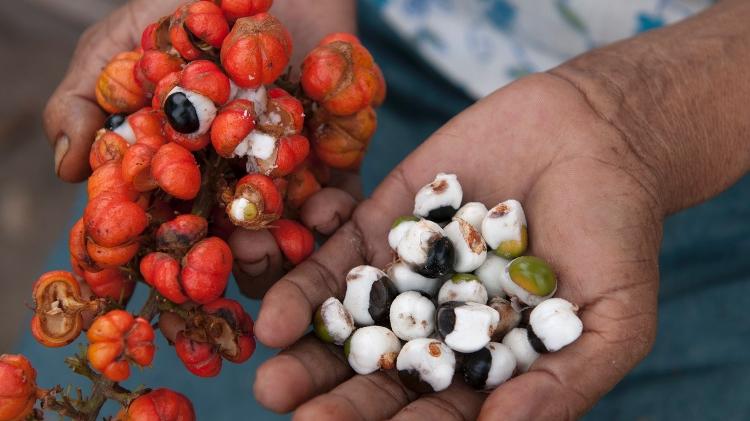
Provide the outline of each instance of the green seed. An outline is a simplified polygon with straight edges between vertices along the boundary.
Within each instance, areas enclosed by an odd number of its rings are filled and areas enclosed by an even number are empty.
[[[334,341],[329,332],[323,320],[322,316],[321,307],[315,312],[313,325],[316,336],[321,340],[327,343],[333,343]]]
[[[556,275],[550,266],[540,258],[532,256],[524,256],[514,259],[510,264],[508,270],[511,280],[525,290],[534,295],[542,297],[549,295],[555,291],[557,282]]]
[[[479,281],[479,279],[476,275],[469,273],[457,273],[451,276],[451,280],[452,282],[457,284],[462,282]]]
[[[393,224],[392,223],[391,229],[395,228],[399,225],[404,222],[411,221],[416,222],[420,219],[416,217],[411,215],[406,215],[408,216],[401,216],[397,218],[396,219]]]
[[[512,259],[522,255],[526,251],[528,244],[528,235],[527,228],[524,224],[521,229],[521,236],[520,240],[508,240],[501,243],[494,251],[495,255],[508,259]]]

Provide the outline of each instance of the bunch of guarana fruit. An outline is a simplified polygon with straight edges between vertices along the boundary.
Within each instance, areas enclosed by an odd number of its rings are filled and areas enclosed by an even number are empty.
[[[388,235],[388,241],[397,258],[385,271],[371,266],[357,266],[348,273],[343,303],[335,297],[328,298],[315,313],[313,330],[321,340],[343,346],[346,358],[354,371],[364,375],[380,370],[396,369],[403,384],[418,393],[438,392],[449,387],[456,373],[460,373],[468,385],[480,390],[492,390],[516,374],[524,373],[542,353],[555,352],[575,341],[582,333],[583,325],[577,314],[578,306],[561,298],[552,298],[557,290],[557,278],[551,267],[540,258],[524,255],[528,245],[527,223],[521,204],[514,200],[504,201],[489,209],[481,202],[462,203],[463,191],[455,175],[439,173],[434,181],[420,189],[416,195],[413,216],[398,217]]]
[[[127,390],[118,384],[130,377],[132,367],[147,367],[153,362],[155,329],[161,330],[189,372],[201,377],[217,376],[224,360],[242,364],[255,350],[252,319],[238,302],[223,296],[235,261],[226,240],[235,229],[270,230],[290,268],[311,255],[315,244],[312,232],[297,220],[304,202],[328,183],[333,171],[357,171],[376,126],[375,108],[385,99],[385,80],[372,56],[353,34],[337,33],[325,37],[304,59],[298,82],[291,77],[292,38],[282,23],[268,12],[272,0],[217,0],[188,2],[143,30],[140,47],[116,55],[103,69],[96,83],[96,101],[110,116],[95,138],[90,153],[90,174],[86,210],[70,231],[69,247],[72,270],[44,273],[33,286],[32,334],[41,344],[51,347],[67,346],[86,331],[87,345],[65,361],[75,373],[91,379],[91,392],[56,386],[46,390],[36,386],[36,372],[24,355],[0,356],[0,420],[41,419],[45,411],[78,420],[95,420],[107,399],[123,405],[115,420],[195,420],[193,405],[184,395],[165,389]],[[143,307],[131,313],[126,306],[137,284],[150,291]]]

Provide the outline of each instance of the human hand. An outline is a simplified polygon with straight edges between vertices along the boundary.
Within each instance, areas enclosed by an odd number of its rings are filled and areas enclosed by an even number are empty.
[[[63,180],[75,182],[84,180],[89,174],[89,151],[97,130],[103,126],[106,114],[98,105],[94,94],[96,81],[102,68],[117,53],[135,48],[140,42],[142,30],[149,24],[174,11],[185,0],[132,0],[113,13],[86,30],[80,39],[66,75],[48,102],[44,114],[44,123],[47,136],[54,150],[55,173]],[[297,68],[305,54],[311,50],[323,36],[331,32],[355,32],[354,1],[323,0],[312,7],[304,0],[277,1],[271,10],[289,29],[295,42],[291,66]],[[230,241],[237,261],[235,274],[244,293],[257,297],[281,275],[283,258],[272,236],[266,230],[254,231],[237,230]],[[360,192],[359,176],[352,173],[334,174],[331,185],[314,195],[302,209],[300,219],[310,228],[327,236],[349,218]]]
[[[515,83],[482,100],[445,125],[395,169],[370,197],[356,209],[351,219],[319,251],[272,287],[264,298],[254,333],[265,345],[288,348],[259,368],[254,387],[256,399],[274,411],[296,410],[297,419],[381,419],[385,418],[454,419],[489,418],[501,413],[504,419],[569,419],[579,417],[620,380],[649,351],[655,336],[658,277],[657,262],[663,213],[651,182],[652,176],[617,130],[600,118],[580,92],[568,82],[553,75],[536,75]],[[380,372],[365,376],[353,375],[340,349],[305,335],[316,307],[330,296],[344,296],[346,272],[360,263],[383,267],[393,259],[386,238],[393,219],[412,212],[414,194],[439,171],[457,173],[463,188],[465,201],[479,201],[491,206],[510,197],[522,201],[529,222],[530,254],[541,256],[553,266],[560,278],[558,295],[579,305],[585,331],[576,342],[556,353],[543,355],[528,372],[505,383],[489,395],[474,391],[457,378],[448,390],[419,397],[402,386],[394,373]]]

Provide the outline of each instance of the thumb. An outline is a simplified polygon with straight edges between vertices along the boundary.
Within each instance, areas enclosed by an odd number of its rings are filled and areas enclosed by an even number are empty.
[[[175,0],[154,2],[142,0],[134,0],[118,9],[101,21],[87,29],[80,38],[67,72],[64,78],[48,101],[45,108],[43,118],[45,132],[54,150],[55,173],[63,180],[74,182],[81,181],[87,177],[90,172],[88,161],[89,150],[97,130],[103,126],[106,114],[98,105],[94,96],[96,81],[102,69],[113,56],[120,52],[133,49],[138,45],[141,32],[146,25],[174,9],[179,2]]]

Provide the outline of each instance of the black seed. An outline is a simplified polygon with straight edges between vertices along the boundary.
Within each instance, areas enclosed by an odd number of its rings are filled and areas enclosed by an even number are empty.
[[[454,258],[454,249],[452,244],[447,237],[440,237],[430,245],[425,264],[416,271],[423,276],[430,278],[437,278],[446,275],[452,271],[452,265]]]
[[[368,312],[375,322],[377,324],[382,325],[389,321],[389,314],[391,304],[398,294],[397,290],[390,279],[387,277],[382,277],[372,284],[370,292]]]
[[[492,355],[489,349],[485,347],[478,351],[464,356],[463,365],[463,372],[466,383],[472,387],[480,390],[485,388],[488,376],[492,363]]]
[[[437,223],[447,222],[450,221],[457,211],[457,209],[451,206],[443,206],[438,208],[430,210],[426,218],[427,219]]]
[[[432,393],[434,390],[430,384],[422,380],[420,376],[418,371],[414,370],[399,370],[398,373],[399,379],[401,380],[402,384],[414,392],[422,394],[427,393]]]
[[[169,123],[175,131],[185,134],[190,134],[196,132],[200,126],[200,122],[195,108],[183,92],[177,92],[170,95],[166,100],[164,104],[164,110]]]
[[[527,330],[527,336],[530,343],[533,349],[539,354],[543,354],[548,352],[544,344],[541,340],[533,331],[530,327]]]
[[[114,130],[120,126],[126,121],[127,115],[123,113],[118,113],[110,115],[106,120],[104,124],[104,128],[111,131]]]
[[[530,326],[530,315],[533,309],[533,307],[528,307],[521,310],[521,319],[519,323],[519,327],[523,327],[525,328],[529,326]]]
[[[450,301],[439,306],[436,317],[438,334],[443,338],[444,338],[453,331],[456,319],[455,308],[464,304],[462,302]]]

